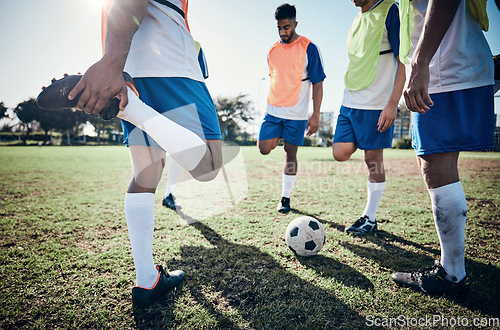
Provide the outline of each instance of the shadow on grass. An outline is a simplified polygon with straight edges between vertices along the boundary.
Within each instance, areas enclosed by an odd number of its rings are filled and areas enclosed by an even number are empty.
[[[407,272],[416,271],[432,266],[435,259],[440,259],[440,251],[436,249],[427,247],[384,231],[377,231],[377,235],[368,235],[361,238],[378,245],[380,249],[371,248],[364,245],[358,245],[345,242],[340,244],[360,257],[373,260],[392,272],[407,271]],[[443,296],[447,299],[472,311],[478,311],[484,314],[496,317],[500,316],[500,286],[498,279],[500,276],[500,269],[493,265],[480,262],[466,258],[466,266],[470,284],[470,293],[465,297]],[[394,241],[406,247],[416,248],[424,253],[419,253],[413,252],[399,246],[394,245]],[[391,281],[390,276],[387,281]]]
[[[313,258],[308,258],[298,257],[299,262],[305,266],[313,269],[322,276],[334,278],[345,286],[358,287],[366,291],[373,290],[374,286],[368,278],[350,266],[343,264],[333,259],[321,255],[317,255]],[[316,219],[324,225],[327,225],[334,228],[339,231],[344,232],[345,226],[329,221],[323,219],[315,215],[301,211],[296,209],[292,209],[291,212],[299,215],[312,217]]]
[[[216,322],[216,328],[237,328],[244,324],[251,328],[294,328],[299,326],[305,328],[344,327],[348,325],[362,326],[365,322],[364,318],[340,301],[329,291],[314,285],[313,280],[306,280],[280,264],[270,255],[254,247],[230,242],[206,225],[199,222],[191,224],[211,243],[210,248],[186,246],[181,249],[182,259],[171,266],[189,268],[189,278],[185,286],[194,300],[203,307]],[[331,261],[324,258],[304,261],[306,267],[315,268],[314,262],[322,263],[319,267],[325,273],[325,269],[332,265]],[[229,316],[230,311],[241,318],[239,325],[235,324],[234,317]],[[333,265],[342,271],[343,266]]]
[[[365,240],[379,246],[379,249],[371,248],[364,245],[358,245],[345,242],[340,243],[344,248],[348,249],[360,257],[373,260],[391,272],[408,271],[414,271],[423,269],[432,266],[434,260],[440,258],[440,250],[411,241],[382,230],[378,230],[375,235],[367,235],[358,238],[361,240]],[[470,291],[467,297],[457,297],[447,296],[445,298],[472,311],[477,311],[495,317],[500,317],[500,283],[497,278],[500,278],[500,269],[494,265],[481,262],[466,258],[466,266],[471,286]],[[313,214],[309,214],[298,210],[292,210],[295,214],[305,215],[313,217],[320,221],[323,225],[331,227],[343,233],[346,226],[334,222],[322,219]],[[409,250],[409,248],[422,251],[422,253],[416,253]],[[389,275],[387,280],[393,282]]]
[[[322,276],[332,278],[340,282],[345,286],[352,287],[357,287],[366,291],[373,290],[374,286],[368,278],[350,266],[343,264],[333,259],[321,255],[317,255],[311,258],[297,257],[298,261],[303,265],[314,270]]]

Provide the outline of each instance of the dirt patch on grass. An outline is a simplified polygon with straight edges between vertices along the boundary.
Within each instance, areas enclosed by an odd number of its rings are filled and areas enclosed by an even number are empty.
[[[472,171],[479,177],[495,179],[500,179],[500,161],[491,159],[459,159],[459,172]],[[403,176],[409,176],[420,175],[420,170],[418,167],[415,159],[404,158],[400,159],[387,159],[384,162],[387,175],[398,177]]]

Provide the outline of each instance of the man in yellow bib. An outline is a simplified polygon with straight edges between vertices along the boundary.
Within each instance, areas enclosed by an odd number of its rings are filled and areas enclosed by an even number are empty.
[[[271,48],[268,54],[268,62],[270,74],[271,86],[268,98],[267,112],[260,129],[258,145],[260,152],[264,155],[269,154],[277,145],[280,138],[284,139],[285,163],[284,169],[282,197],[278,207],[278,212],[285,213],[290,211],[290,197],[295,181],[297,170],[297,154],[298,146],[302,146],[306,129],[308,136],[318,131],[320,110],[323,94],[323,88],[322,83],[326,76],[323,69],[323,65],[319,49],[308,39],[296,33],[296,8],[286,3],[277,8],[275,15],[281,40],[275,43]],[[312,85],[313,115],[308,119],[308,113],[311,84]]]
[[[399,31],[400,25],[398,8],[393,0],[353,0],[354,5],[360,8],[360,12],[355,19],[349,32],[348,45],[349,64],[345,78],[345,87],[344,96],[337,122],[333,144],[333,157],[338,161],[347,161],[358,148],[364,151],[366,164],[368,169],[367,202],[365,209],[358,220],[351,226],[347,228],[346,232],[358,235],[372,233],[377,230],[376,214],[385,185],[385,173],[383,161],[383,150],[392,146],[393,132],[393,124],[396,116],[398,104],[402,94],[405,80],[405,67],[399,60]]]

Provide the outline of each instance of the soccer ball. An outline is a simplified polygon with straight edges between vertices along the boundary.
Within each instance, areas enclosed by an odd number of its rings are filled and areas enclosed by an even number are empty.
[[[323,248],[325,241],[325,232],[321,223],[313,217],[307,216],[302,216],[291,221],[287,227],[285,237],[288,247],[297,255],[306,257],[315,255]]]

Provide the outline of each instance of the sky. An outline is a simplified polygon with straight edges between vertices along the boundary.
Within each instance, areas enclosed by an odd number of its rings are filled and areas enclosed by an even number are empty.
[[[42,86],[50,84],[50,78],[59,78],[65,73],[73,74],[84,71],[101,57],[100,26],[101,0],[17,0],[0,2],[0,90],[0,101],[10,108],[38,94]],[[234,97],[241,93],[247,94],[254,103],[260,119],[264,112],[269,85],[267,62],[267,53],[271,45],[279,39],[274,13],[276,7],[282,4],[284,0],[190,0],[188,19],[193,37],[200,42],[206,55],[210,73],[206,83],[213,97]],[[343,78],[348,62],[346,51],[346,38],[353,19],[359,11],[349,0],[298,0],[289,2],[297,7],[298,34],[306,36],[320,48],[327,77],[324,83],[324,94],[322,110],[338,112],[343,96]],[[494,55],[500,53],[500,13],[492,0],[487,2],[491,29],[485,34]],[[499,113],[500,102],[497,97],[496,112]]]

